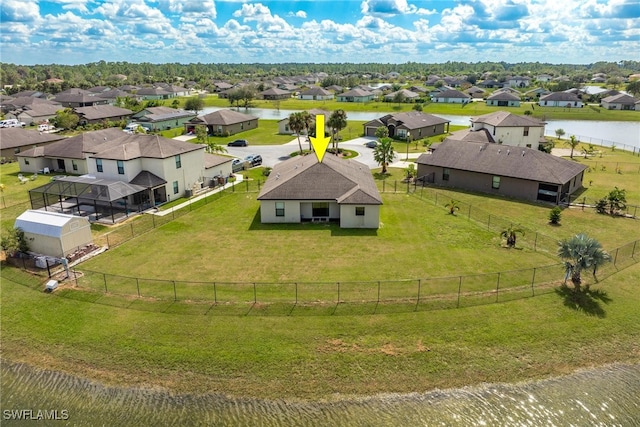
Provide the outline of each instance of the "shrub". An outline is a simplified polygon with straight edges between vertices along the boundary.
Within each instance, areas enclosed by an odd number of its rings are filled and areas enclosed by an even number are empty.
[[[555,206],[550,212],[549,215],[549,219],[550,223],[555,225],[560,223],[561,218],[562,210],[559,206]]]

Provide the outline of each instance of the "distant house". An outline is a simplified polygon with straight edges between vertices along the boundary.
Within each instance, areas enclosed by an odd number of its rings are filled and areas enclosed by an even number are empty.
[[[507,92],[501,92],[493,94],[486,99],[486,105],[490,106],[509,107],[516,107],[520,106],[520,98],[517,96]]]
[[[298,156],[276,164],[259,194],[261,223],[298,223],[308,221],[339,221],[340,228],[378,228],[381,198],[369,168],[365,165],[352,159],[344,160],[327,153],[322,162],[318,162],[316,155]]]
[[[133,121],[140,123],[154,131],[164,130],[181,127],[187,122],[197,116],[192,111],[188,111],[161,106],[162,107],[148,107],[132,115],[131,117]]]
[[[584,172],[587,166],[533,149],[512,147],[495,144],[463,142],[447,139],[430,154],[423,154],[417,159],[419,177],[425,182],[441,186],[499,195],[526,200],[558,204],[582,187]]]
[[[418,93],[405,89],[401,89],[401,90],[394,92],[388,94],[384,96],[384,102],[394,102],[395,98],[400,93],[402,97],[405,102],[412,102],[421,97]]]
[[[611,110],[635,110],[635,104],[639,101],[629,95],[620,93],[620,94],[615,95],[604,98],[601,101],[602,107]]]
[[[140,88],[135,94],[143,100],[163,100],[170,99],[175,97],[175,93],[160,87],[153,88]]]
[[[387,127],[390,137],[405,139],[409,136],[413,140],[419,139],[448,132],[450,121],[434,115],[428,114],[422,112],[412,111],[386,115],[374,120],[368,122],[364,124],[364,132],[365,136],[375,136],[375,132],[378,127]]]
[[[57,258],[62,258],[80,249],[85,247],[93,242],[90,223],[87,218],[79,216],[39,210],[27,210],[17,217],[14,224],[14,228],[20,228],[29,242],[29,251],[39,254]]]
[[[575,94],[566,92],[554,92],[547,95],[541,96],[538,105],[544,107],[563,107],[582,108],[583,104],[579,97]]]
[[[530,78],[525,76],[514,76],[509,78],[508,77],[507,82],[510,87],[516,87],[521,88],[528,87],[530,84]]]
[[[94,105],[94,106],[74,108],[74,112],[79,116],[79,124],[83,126],[89,124],[101,123],[107,121],[122,121],[127,119],[134,113],[131,110],[110,105]]]
[[[312,87],[308,89],[301,92],[299,98],[302,100],[331,100],[334,98],[334,94],[328,90],[320,87]]]
[[[57,141],[66,139],[67,138],[56,134],[43,133],[33,130],[28,130],[21,128],[0,128],[0,156],[7,160],[16,160],[19,153],[37,147],[43,147]]]
[[[91,106],[98,105],[106,105],[110,101],[90,92],[88,93],[90,94],[60,93],[54,97],[54,101],[60,103],[62,106],[71,108]]]
[[[456,132],[449,138],[457,139],[459,134],[464,136],[465,132],[471,134],[477,132],[485,133],[488,138],[486,141],[505,145],[538,149],[540,144],[547,143],[544,137],[545,123],[537,119],[518,115],[503,111],[498,111],[489,114],[471,118],[471,125],[470,129]]]
[[[291,98],[291,91],[284,90],[277,88],[270,88],[263,91],[258,94],[262,99],[267,100],[278,100],[287,99]]]
[[[465,93],[472,97],[472,98],[477,99],[483,98],[485,91],[482,89],[476,86],[472,86],[462,91]]]
[[[535,77],[535,79],[536,81],[541,82],[547,82],[551,81],[553,77],[551,75],[547,74],[540,74]]]
[[[15,118],[29,126],[36,124],[47,122],[55,117],[57,112],[65,108],[58,103],[32,103],[34,104],[24,106],[20,108],[7,112],[5,116],[8,119]]]
[[[258,117],[227,109],[222,109],[202,116],[195,117],[184,124],[187,132],[191,132],[195,130],[195,126],[206,126],[209,134],[223,136],[233,135],[245,131],[258,128]]]
[[[532,89],[524,93],[525,98],[530,99],[539,99],[541,96],[546,95],[551,93],[550,91],[541,87],[537,87],[537,88]]]
[[[367,90],[359,89],[353,89],[346,92],[337,95],[337,101],[340,102],[363,102],[361,103],[372,101],[376,95],[372,92]]]
[[[311,121],[309,125],[310,130],[315,129],[315,117],[320,114],[324,115],[325,119],[325,134],[330,136],[331,132],[331,128],[328,123],[331,113],[328,111],[320,109],[311,109],[307,111],[311,116]],[[289,117],[280,120],[278,123],[279,134],[294,134],[293,130],[290,129],[289,124]]]
[[[471,97],[467,94],[454,89],[447,89],[432,96],[432,101],[438,103],[458,103],[462,104],[471,102]]]

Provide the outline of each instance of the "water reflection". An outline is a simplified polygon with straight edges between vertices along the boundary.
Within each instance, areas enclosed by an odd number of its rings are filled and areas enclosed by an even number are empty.
[[[286,400],[267,401],[254,399],[229,398],[219,395],[176,395],[164,391],[107,387],[90,381],[55,372],[37,370],[24,365],[4,362],[2,368],[2,425],[28,425],[21,421],[13,421],[7,418],[8,411],[25,409],[68,411],[68,420],[55,421],[55,425],[166,426],[172,425],[277,426],[473,426],[625,426],[640,425],[640,365],[613,365],[546,380],[512,385],[489,385],[450,390],[439,390],[421,394],[385,395],[363,398],[339,398],[321,402]]]

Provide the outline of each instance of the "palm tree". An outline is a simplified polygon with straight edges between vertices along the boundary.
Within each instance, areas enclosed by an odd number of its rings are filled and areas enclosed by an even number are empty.
[[[311,124],[313,121],[313,119],[310,113],[306,111],[301,111],[300,114],[301,119],[304,124],[304,128],[306,131],[307,136],[307,140],[309,143],[309,149],[311,152],[312,148],[312,147],[310,138],[308,138]]]
[[[519,233],[524,235],[524,230],[512,224],[501,232],[501,237],[505,238],[507,243],[507,247],[511,248],[516,246],[517,234]]]
[[[347,124],[347,116],[345,110],[339,109],[332,112],[327,123],[332,130],[332,136],[333,142],[334,154],[338,155],[337,142],[337,137],[341,129],[345,128]]]
[[[305,123],[303,119],[302,113],[298,112],[290,113],[289,120],[289,127],[292,131],[296,133],[299,146],[300,153],[302,156],[303,151],[300,139],[300,134],[305,128]]]
[[[569,140],[565,142],[565,144],[571,147],[571,151],[570,158],[573,159],[574,150],[578,145],[580,142],[575,135],[571,135]]]
[[[455,211],[459,211],[460,209],[458,202],[452,199],[451,198],[450,202],[445,205],[445,207],[449,209],[449,213],[452,215],[455,215]]]
[[[562,136],[566,135],[564,129],[560,128],[559,128],[555,130],[556,135],[558,139],[562,139]]]
[[[392,142],[391,138],[385,137],[387,138],[381,138],[376,146],[373,151],[373,156],[378,165],[382,165],[382,174],[387,173],[387,167],[393,160],[396,156]]]
[[[580,291],[581,277],[581,273],[583,269],[592,268],[594,277],[595,277],[598,267],[611,260],[610,255],[602,249],[601,244],[596,240],[587,236],[586,234],[582,233],[559,242],[558,255],[563,261],[567,275],[571,275],[571,279],[576,291]]]

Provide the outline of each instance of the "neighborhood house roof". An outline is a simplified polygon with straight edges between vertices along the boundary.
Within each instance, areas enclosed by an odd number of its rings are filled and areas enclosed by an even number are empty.
[[[205,152],[204,159],[204,165],[205,169],[208,169],[225,163],[233,161],[233,158],[206,153]]]
[[[90,120],[97,120],[105,118],[115,117],[126,116],[133,114],[131,110],[124,108],[117,107],[109,105],[94,105],[96,106],[79,107],[74,109],[77,114],[82,115],[85,119]]]
[[[496,112],[476,117],[471,119],[471,123],[482,123],[498,127],[543,127],[545,123],[537,119],[513,114],[509,112],[501,111]]]
[[[333,200],[342,204],[358,204],[379,205],[383,203],[370,171],[366,165],[351,159],[343,160],[327,153],[324,157],[322,162],[318,162],[316,155],[298,156],[277,164],[273,169],[259,195],[257,200]]]
[[[0,148],[4,150],[5,149],[29,146],[33,146],[44,143],[49,143],[53,141],[59,141],[66,138],[58,135],[43,133],[33,130],[28,130],[20,128],[0,128]],[[18,154],[23,154],[23,152]]]
[[[53,237],[62,237],[63,227],[72,220],[77,220],[86,221],[86,219],[81,217],[54,212],[35,210],[27,210],[17,217],[14,224],[14,228],[19,228],[26,232]]]
[[[546,95],[540,97],[540,101],[566,101],[577,102],[581,100],[575,94],[566,92],[553,92],[553,93]]]
[[[454,89],[448,89],[446,90],[441,92],[434,96],[434,97],[439,98],[463,98],[467,99],[471,97],[469,95]]]
[[[626,94],[621,93],[619,94],[607,97],[602,99],[602,102],[611,103],[616,103],[634,105],[637,101],[637,100],[631,96]]]
[[[519,97],[511,93],[507,92],[498,92],[500,93],[495,93],[488,97],[487,96],[487,100],[508,101],[519,101],[520,99]]]
[[[191,120],[192,123],[203,123],[209,125],[230,125],[258,119],[258,117],[226,109],[222,109],[203,116],[199,116]]]
[[[94,147],[93,154],[89,157],[114,160],[129,160],[137,158],[156,158],[163,159],[193,151],[202,150],[206,147],[200,144],[194,144],[187,142],[165,138],[157,135],[133,134],[124,134],[122,137]]]
[[[410,130],[423,128],[429,126],[433,126],[441,124],[449,123],[450,121],[437,116],[421,112],[413,111],[409,112],[405,112],[394,114],[390,114],[374,120],[365,124],[365,126],[371,127],[371,125],[382,125],[387,126],[390,121],[395,121],[397,127],[402,127]]]
[[[76,136],[68,138],[58,142],[55,142],[43,147],[36,147],[17,154],[18,157],[52,157],[76,159],[85,159],[85,153],[91,152],[95,152],[96,147],[106,142],[121,138],[126,135],[120,128],[110,128],[91,132],[86,132]]]
[[[371,92],[366,90],[360,89],[353,89],[346,92],[340,94],[337,96],[344,97],[363,97],[371,96],[375,95]]]
[[[301,92],[302,97],[303,96],[329,96],[333,95],[331,92],[320,87],[313,87]]]
[[[443,142],[430,154],[423,154],[418,158],[417,163],[427,165],[521,179],[562,185],[569,181],[587,168],[587,166],[533,149],[506,146],[497,144],[464,142],[448,139]]]
[[[135,114],[134,116],[138,121],[147,122],[158,122],[188,117],[193,117],[194,115],[192,112],[183,110],[178,110],[168,107],[150,107],[140,112]]]

